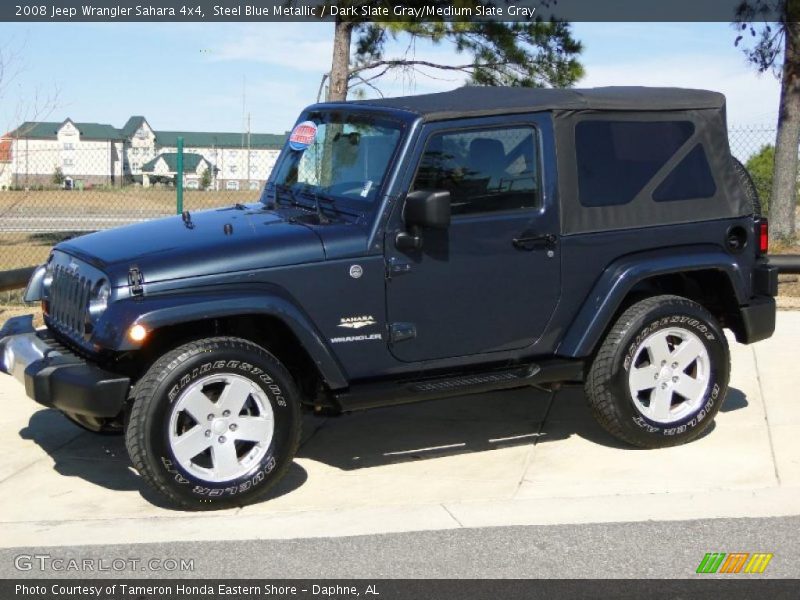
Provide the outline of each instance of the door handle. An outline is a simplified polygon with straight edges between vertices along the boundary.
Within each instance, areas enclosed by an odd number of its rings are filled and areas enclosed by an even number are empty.
[[[556,247],[557,237],[553,234],[541,234],[539,235],[523,235],[519,237],[513,238],[512,243],[515,248],[522,250],[531,251],[537,248],[544,248],[552,251]]]

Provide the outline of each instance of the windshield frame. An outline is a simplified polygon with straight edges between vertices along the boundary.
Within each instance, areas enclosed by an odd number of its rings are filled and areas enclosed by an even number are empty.
[[[414,122],[413,115],[400,111],[364,106],[348,103],[325,103],[310,106],[301,113],[292,128],[320,113],[340,112],[355,116],[378,118],[397,123],[400,134],[387,164],[385,173],[372,201],[354,200],[344,196],[332,195],[320,190],[319,197],[322,210],[332,207],[333,211],[346,214],[373,215],[379,211],[383,203],[389,184],[393,181],[398,159]],[[274,203],[280,205],[278,185],[275,178],[287,160],[292,160],[292,151],[289,147],[287,134],[287,139],[263,189],[259,200],[264,204]],[[289,187],[295,191],[295,205],[312,211],[317,209],[313,198],[314,192],[309,189],[302,189],[309,184],[296,183]]]

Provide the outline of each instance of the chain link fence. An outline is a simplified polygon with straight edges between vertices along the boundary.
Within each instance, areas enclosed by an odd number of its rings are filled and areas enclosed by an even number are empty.
[[[776,130],[774,127],[762,126],[743,126],[729,128],[729,140],[732,154],[744,164],[747,164],[752,158],[760,153],[765,147],[774,146],[776,139]]]
[[[86,233],[176,214],[177,153],[169,150],[148,154],[127,152],[124,160],[111,144],[106,142],[89,148],[74,149],[52,144],[36,144],[5,140],[5,148],[0,145],[0,271],[37,265],[45,260],[51,247],[58,242]],[[250,150],[246,148],[200,149],[185,148],[184,153],[184,183],[183,210],[195,211],[257,200],[279,152],[275,149]]]
[[[0,142],[0,271],[32,266],[43,262],[54,244],[84,233],[176,214],[176,152],[171,148],[160,149],[158,155],[152,150],[120,148],[109,142],[98,142],[92,147],[76,149],[53,143],[6,139]],[[184,151],[184,190],[183,208],[190,211],[256,201],[279,153],[277,149],[219,148],[203,149],[187,147]],[[731,127],[729,134],[732,153],[745,164],[766,146],[774,145],[775,135],[774,127]]]

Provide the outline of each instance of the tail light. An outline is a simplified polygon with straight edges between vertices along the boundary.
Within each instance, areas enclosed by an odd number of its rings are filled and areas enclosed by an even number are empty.
[[[767,254],[769,249],[769,228],[768,219],[762,217],[757,223],[758,247],[758,254],[761,255]]]

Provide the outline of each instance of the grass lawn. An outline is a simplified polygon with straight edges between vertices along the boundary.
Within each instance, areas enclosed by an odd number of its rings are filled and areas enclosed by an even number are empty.
[[[176,214],[176,191],[170,188],[151,188],[130,187],[126,188],[108,188],[77,191],[54,190],[0,193],[0,232],[4,216],[12,222],[15,217],[30,219],[25,222],[38,229],[48,229],[48,219],[63,217],[95,217],[154,218]],[[61,231],[49,233],[34,233],[14,232],[0,233],[0,271],[37,265],[45,260],[51,247],[61,241],[86,233],[79,226],[77,231]],[[185,191],[183,209],[193,211],[258,201],[259,191]]]

